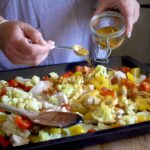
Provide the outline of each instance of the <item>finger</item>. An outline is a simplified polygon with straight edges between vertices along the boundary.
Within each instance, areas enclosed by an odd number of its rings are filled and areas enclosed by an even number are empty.
[[[50,40],[46,42],[49,43],[51,45],[50,49],[54,49],[55,47],[55,42]]]
[[[24,55],[29,55],[34,56],[41,55],[49,52],[49,51],[51,47],[51,46],[48,42],[46,45],[42,45],[30,43],[29,42],[27,38],[23,38],[25,39],[18,40],[16,46],[17,44],[17,49],[19,49],[21,53],[26,54]]]
[[[24,30],[23,28],[26,37],[29,38],[32,42],[33,43],[44,45],[46,45],[47,44],[42,35],[39,31],[32,27],[32,26],[25,24],[24,26]]]
[[[103,4],[98,4],[96,11],[95,10],[94,15],[100,14],[101,13],[105,10],[107,9],[105,4],[101,3]]]
[[[43,55],[36,60],[38,61],[33,61],[35,62],[31,65],[36,66],[42,63],[48,56],[48,54],[44,54],[46,55]]]
[[[136,3],[135,10],[134,9],[134,13],[133,17],[134,15],[133,19],[133,23],[136,23],[138,21],[140,14],[140,7],[139,3]]]
[[[27,61],[26,57],[23,57],[17,49],[13,48],[11,48],[11,50],[8,49],[5,54],[10,61],[11,62],[16,65],[27,65],[32,64],[32,59],[28,59]]]
[[[19,50],[14,49],[14,50],[11,51],[11,53],[7,55],[8,59],[14,64],[18,65],[22,65],[35,66],[39,65],[41,62],[45,60],[48,55],[48,53],[43,55],[40,55],[36,57],[23,56],[25,55],[20,54]],[[12,54],[13,52],[13,55],[10,54]]]
[[[131,36],[131,35],[133,27],[133,16],[134,10],[126,7],[122,7],[124,6],[122,4],[119,8],[120,13],[124,16],[125,16],[126,31],[125,32],[126,35],[129,39]]]
[[[101,1],[103,0],[101,0],[97,5],[96,11],[95,11],[94,15],[102,13],[102,12],[110,9],[110,10],[114,8],[116,5],[113,4],[116,4],[112,1],[106,2],[106,0]]]
[[[127,16],[126,21],[126,34],[129,39],[131,36],[132,31],[133,27],[133,23],[132,16]]]

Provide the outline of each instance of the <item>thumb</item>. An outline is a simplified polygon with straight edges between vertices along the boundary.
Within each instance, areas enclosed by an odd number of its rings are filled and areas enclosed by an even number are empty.
[[[25,24],[23,29],[24,31],[25,36],[29,39],[30,39],[32,43],[36,44],[47,45],[47,43],[44,39],[41,33],[37,30],[31,26],[27,24]]]
[[[51,46],[50,49],[54,49],[55,47],[55,42],[50,40],[46,42]]]

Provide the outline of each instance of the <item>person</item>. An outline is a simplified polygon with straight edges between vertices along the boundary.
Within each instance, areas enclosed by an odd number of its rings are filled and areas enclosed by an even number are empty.
[[[61,45],[65,45],[70,46],[75,44],[79,44],[90,50],[92,49],[92,41],[88,25],[91,18],[94,14],[102,13],[104,11],[110,8],[117,7],[122,15],[125,17],[126,23],[126,35],[131,38],[131,35],[134,23],[136,23],[139,17],[140,9],[139,3],[135,0],[69,0],[32,0],[28,1],[24,0],[0,0],[0,50],[0,70],[6,70],[11,69],[22,68],[30,66],[56,64],[60,63],[69,62],[80,61],[84,59],[83,57],[76,56],[72,51],[62,50],[55,48],[55,44]]]

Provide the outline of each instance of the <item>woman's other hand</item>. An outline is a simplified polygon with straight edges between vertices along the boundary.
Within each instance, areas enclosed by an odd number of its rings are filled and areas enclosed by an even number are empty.
[[[118,10],[119,8],[120,13],[125,17],[126,23],[126,34],[130,39],[134,23],[136,23],[139,17],[140,11],[140,6],[138,2],[136,1],[138,0],[99,0],[99,3],[96,11],[95,14],[101,13],[106,10],[109,9],[117,7]]]

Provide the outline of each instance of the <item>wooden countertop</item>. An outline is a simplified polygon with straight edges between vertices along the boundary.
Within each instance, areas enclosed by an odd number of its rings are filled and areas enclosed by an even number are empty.
[[[150,150],[150,134],[146,134],[148,135],[139,136],[131,138],[120,140],[113,142],[111,142],[103,144],[99,144],[91,146],[90,146],[83,148],[77,150]]]

